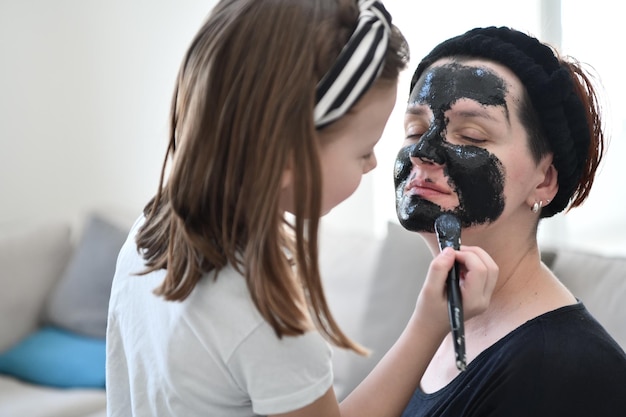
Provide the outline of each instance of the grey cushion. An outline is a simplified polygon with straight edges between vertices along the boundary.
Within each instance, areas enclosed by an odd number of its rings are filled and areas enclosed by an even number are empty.
[[[366,304],[359,341],[372,352],[368,357],[355,357],[350,366],[351,379],[348,391],[350,391],[360,383],[399,337],[414,310],[416,301],[426,276],[432,257],[430,250],[419,234],[408,231],[397,223],[389,222],[387,235],[383,243]]]
[[[96,214],[92,214],[87,219],[83,233],[60,281],[48,297],[45,312],[44,321],[77,333],[93,337],[105,338],[106,332],[107,312],[111,286],[118,254],[121,247],[127,235],[127,231]]]
[[[560,250],[557,254],[552,269],[557,276],[570,290],[576,297],[580,299],[599,322],[603,325],[622,347],[626,349],[626,292],[626,258],[605,256],[576,250]]]
[[[38,326],[43,303],[47,295],[59,279],[68,260],[71,252],[70,225],[63,223],[52,223],[44,226],[33,226],[22,231],[3,234],[0,239],[0,352],[16,344]]]
[[[334,317],[344,333],[357,342],[362,342],[359,332],[366,307],[366,301],[369,288],[377,261],[382,239],[363,233],[336,230],[323,224],[320,233],[320,269],[327,301]],[[349,394],[354,384],[354,378],[350,366],[350,362],[355,354],[351,351],[333,347],[333,368],[335,393],[340,400]]]

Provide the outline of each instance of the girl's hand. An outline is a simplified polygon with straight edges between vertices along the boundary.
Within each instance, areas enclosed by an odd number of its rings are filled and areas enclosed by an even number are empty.
[[[451,248],[446,248],[435,257],[431,262],[425,282],[417,301],[415,314],[420,321],[428,320],[432,326],[436,326],[449,331],[449,320],[447,310],[446,279],[455,261],[459,263],[460,279],[460,285],[463,301],[464,319],[467,320],[485,311],[488,306],[497,280],[499,269],[491,257],[480,247],[462,245],[458,252]]]

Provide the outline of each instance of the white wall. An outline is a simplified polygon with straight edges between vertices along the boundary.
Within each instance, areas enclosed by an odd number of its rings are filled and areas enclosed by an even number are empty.
[[[563,13],[563,52],[573,56],[585,63],[601,77],[602,86],[600,92],[604,109],[603,113],[610,139],[608,150],[588,200],[582,207],[573,210],[564,216],[565,222],[565,244],[588,248],[611,254],[626,254],[626,189],[624,185],[626,177],[626,165],[623,160],[626,153],[626,84],[624,76],[623,41],[626,37],[623,14],[617,4],[608,0],[596,0],[590,8],[588,2],[580,0],[562,1]]]
[[[84,213],[92,209],[120,211],[134,215],[155,192],[165,149],[170,98],[179,64],[186,48],[214,1],[184,0],[0,0],[0,228],[20,223],[59,218],[78,221]],[[497,0],[419,2],[403,0],[386,0],[385,4],[410,42],[413,59],[401,79],[397,104],[377,151],[380,166],[365,178],[361,187],[353,197],[328,215],[326,222],[343,229],[383,233],[388,220],[395,220],[392,174],[393,161],[403,137],[402,120],[410,76],[420,58],[441,40],[476,26],[508,25],[558,43],[558,19],[545,18],[542,26],[540,11],[558,7],[559,0],[504,2]],[[614,179],[624,177],[626,167],[618,161],[624,146],[616,133],[603,171],[590,200],[584,207],[545,223],[542,229],[547,240],[600,247],[610,236],[613,250],[626,252],[625,240],[610,230],[626,228],[621,208],[624,204],[624,187]],[[614,52],[598,45],[614,42],[620,37],[607,31],[625,31],[620,22],[608,20],[621,16],[607,0],[596,0],[597,8],[584,7],[579,0],[567,0],[568,10],[582,10],[583,15],[565,14],[563,46],[573,50],[587,40],[585,49],[576,50],[576,57],[614,68]],[[612,102],[624,101],[623,86],[612,98]],[[621,85],[621,77],[611,78],[611,84]],[[618,117],[620,132],[623,117]]]
[[[179,64],[186,48],[213,3],[199,0],[106,0],[1,0],[0,5],[0,187],[0,225],[60,218],[74,221],[91,208],[137,213],[155,191],[165,148],[170,98]]]

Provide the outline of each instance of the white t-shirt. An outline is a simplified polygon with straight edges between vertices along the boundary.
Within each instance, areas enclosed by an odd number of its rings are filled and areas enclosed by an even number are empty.
[[[302,336],[278,338],[253,305],[243,276],[230,267],[220,271],[217,281],[208,276],[203,278],[187,299],[181,302],[169,302],[151,292],[164,280],[164,270],[144,275],[135,275],[144,269],[144,262],[137,250],[134,240],[135,232],[143,220],[139,218],[119,254],[110,300],[107,336],[107,407],[109,417],[135,416],[228,417],[276,414],[298,409],[313,402],[329,389],[333,380],[330,347],[318,332],[309,332]]]

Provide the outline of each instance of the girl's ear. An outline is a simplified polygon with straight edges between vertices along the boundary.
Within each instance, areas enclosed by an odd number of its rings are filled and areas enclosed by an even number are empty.
[[[281,188],[284,189],[292,185],[293,179],[293,174],[291,169],[287,168],[283,171],[283,173],[281,179]]]
[[[292,213],[295,206],[294,201],[294,188],[293,184],[294,180],[294,172],[293,167],[292,158],[289,158],[287,163],[284,168],[282,173],[281,180],[280,201],[279,203],[282,210]]]
[[[293,166],[294,166],[292,157],[291,156],[287,158],[287,161],[283,170],[283,173],[281,179],[281,188],[284,189],[291,186],[293,183]]]

